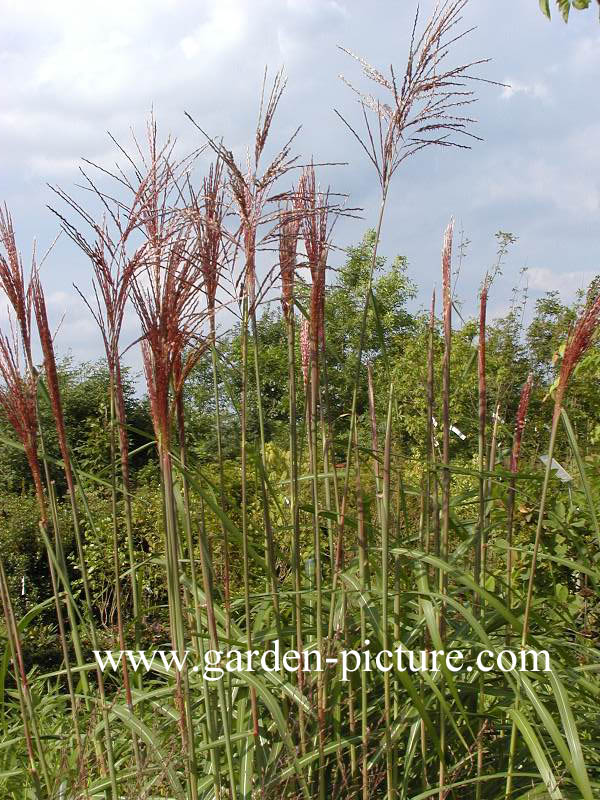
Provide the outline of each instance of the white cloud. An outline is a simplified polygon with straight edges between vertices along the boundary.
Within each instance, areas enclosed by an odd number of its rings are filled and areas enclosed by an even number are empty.
[[[500,95],[502,99],[509,100],[518,95],[524,95],[541,100],[548,100],[552,97],[550,89],[546,83],[542,81],[536,81],[529,83],[524,83],[515,79],[506,79],[502,82],[505,84]]]
[[[577,71],[587,71],[597,67],[600,63],[600,35],[584,37],[576,42],[572,62]]]
[[[590,144],[600,140],[600,123],[573,130],[563,137],[545,137],[542,133],[532,141],[522,141],[519,147],[513,147],[494,156],[478,180],[478,203],[488,200],[523,203],[533,201],[547,209],[550,205],[554,211],[560,213],[562,219],[585,221],[600,228],[600,151]]]
[[[529,289],[543,291],[557,291],[564,297],[572,298],[578,290],[585,290],[597,274],[592,271],[584,270],[580,270],[557,273],[547,268],[533,267],[528,268]]]
[[[207,19],[192,32],[180,40],[180,48],[187,59],[201,58],[204,63],[208,60],[223,53],[240,42],[246,28],[246,19],[251,6],[237,0],[216,0],[213,4]]]

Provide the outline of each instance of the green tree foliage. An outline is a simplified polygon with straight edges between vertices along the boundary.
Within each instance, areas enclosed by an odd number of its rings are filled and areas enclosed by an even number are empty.
[[[326,305],[326,348],[331,364],[329,375],[331,413],[336,420],[350,408],[357,361],[352,356],[357,352],[361,329],[362,311],[368,284],[369,271],[376,232],[369,231],[358,246],[349,248],[346,262],[336,275],[336,281],[328,293]],[[368,311],[363,356],[363,361],[384,366],[384,358],[389,365],[400,355],[405,339],[415,331],[415,317],[407,311],[406,304],[416,296],[416,286],[407,275],[407,260],[398,255],[386,270],[386,258],[378,257],[373,281],[372,300]],[[362,386],[357,401],[357,411],[359,415],[368,409],[366,386]]]
[[[589,8],[593,0],[556,0],[556,4],[565,22],[567,22],[572,8],[578,10],[584,10]],[[551,14],[550,0],[539,0],[539,4],[542,11],[550,20]],[[599,4],[600,6],[600,0],[598,0]]]
[[[325,345],[328,357],[329,413],[334,422],[341,420],[351,403],[356,367],[355,354],[358,348],[364,299],[375,237],[374,231],[368,231],[358,246],[348,248],[346,261],[335,271],[327,292],[325,308]],[[373,288],[377,315],[372,303],[368,314],[363,362],[379,363],[385,352],[390,363],[402,353],[404,339],[415,330],[416,319],[406,308],[407,302],[415,297],[416,287],[407,275],[407,260],[399,255],[388,268],[384,256],[377,259]],[[262,379],[261,388],[267,439],[272,439],[287,448],[287,350],[285,325],[278,304],[267,307],[258,320],[259,354]],[[193,421],[189,431],[192,446],[197,455],[211,459],[216,449],[211,365],[206,359],[194,370],[186,398],[192,412]],[[219,344],[222,409],[225,454],[228,458],[237,456],[238,428],[236,410],[240,387],[238,370],[230,370],[229,365],[238,363],[240,356],[239,327],[221,339]],[[299,284],[297,291],[300,309],[307,310],[309,287]],[[359,415],[366,412],[368,403],[366,387],[362,386],[357,405]],[[258,434],[258,421],[255,411],[251,409],[248,428],[255,438]],[[299,423],[303,416],[304,400],[302,380],[299,384]],[[299,332],[296,338],[296,354],[299,367],[300,358]],[[250,369],[249,384],[255,392],[254,371]],[[299,329],[302,311],[298,311],[297,320]],[[250,364],[254,357],[251,343]]]
[[[103,361],[75,364],[71,357],[63,359],[59,367],[59,376],[66,427],[69,432],[71,448],[79,468],[83,471],[101,475],[105,474],[110,452],[109,422],[110,418],[108,369]],[[149,450],[134,453],[152,438],[152,428],[146,400],[136,395],[135,382],[126,370],[123,377],[126,409],[129,428],[130,447],[132,451],[132,468],[134,473],[146,465],[153,453]],[[30,474],[23,451],[6,442],[13,438],[5,421],[0,419],[0,487],[0,491],[22,491],[30,484]],[[56,459],[60,458],[56,431],[50,407],[45,395],[41,393],[40,416],[46,450],[49,456]],[[52,471],[60,494],[64,489],[61,469],[57,468]]]

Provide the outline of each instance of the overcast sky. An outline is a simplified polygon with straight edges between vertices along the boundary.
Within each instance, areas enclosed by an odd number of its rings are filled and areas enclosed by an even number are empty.
[[[183,111],[189,111],[204,129],[223,139],[241,158],[252,141],[263,69],[285,66],[289,81],[274,130],[274,145],[281,144],[298,124],[303,125],[296,147],[303,160],[350,162],[347,167],[330,168],[321,178],[337,191],[350,193],[350,205],[363,207],[365,220],[339,226],[336,244],[342,247],[357,242],[376,216],[377,184],[371,168],[334,113],[334,107],[358,123],[358,106],[338,74],[361,84],[358,66],[336,47],[342,44],[384,70],[392,62],[401,73],[415,2],[404,0],[109,0],[97,3],[0,0],[0,140],[1,198],[11,209],[25,258],[35,236],[40,251],[52,241],[59,227],[45,205],[55,202],[46,183],[72,190],[81,156],[110,165],[115,155],[106,130],[125,142],[130,126],[142,134],[149,109],[153,106],[161,131],[176,134],[183,152],[201,142]],[[548,289],[558,289],[567,300],[600,270],[600,27],[595,11],[573,13],[568,26],[556,15],[550,24],[539,12],[537,0],[471,0],[463,24],[478,27],[458,48],[456,60],[493,59],[479,74],[511,85],[510,89],[480,84],[474,114],[479,121],[476,131],[483,139],[469,151],[429,149],[404,165],[394,179],[381,251],[391,257],[400,252],[409,259],[409,272],[421,289],[418,302],[422,303],[439,277],[439,251],[443,229],[452,214],[471,241],[458,293],[474,300],[483,272],[494,262],[496,230],[509,231],[519,237],[491,299],[492,314],[505,310],[521,266],[527,266],[532,300]],[[99,356],[99,338],[70,285],[89,286],[89,268],[78,251],[66,240],[58,245],[45,265],[43,275],[53,320],[64,318],[57,340],[57,349],[81,359]],[[431,0],[420,3],[423,18],[432,10]]]

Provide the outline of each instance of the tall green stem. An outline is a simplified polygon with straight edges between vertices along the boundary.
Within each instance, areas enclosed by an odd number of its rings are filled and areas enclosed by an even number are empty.
[[[241,393],[240,414],[241,436],[241,504],[242,530],[242,546],[246,640],[248,650],[252,650],[252,621],[250,599],[248,516],[247,457],[247,418],[248,364],[248,297],[246,292],[243,299],[242,317],[241,366]],[[258,745],[259,737],[257,701],[255,688],[251,686],[250,694],[253,728],[254,746]]]
[[[343,546],[344,525],[350,478],[350,467],[354,427],[356,421],[358,390],[364,347],[365,343],[369,304],[370,302],[378,249],[385,210],[389,185],[389,180],[383,184],[379,211],[367,284],[365,302],[362,315],[358,350],[356,356],[356,367],[354,381],[346,457],[344,484],[339,517],[338,540],[336,548],[336,562],[332,582],[332,592],[336,589],[339,566],[337,562]]]
[[[313,519],[313,541],[315,565],[315,615],[317,648],[319,653],[323,653],[323,604],[322,581],[321,545],[319,503],[318,458],[318,419],[317,414],[319,391],[318,345],[318,324],[316,319],[311,321],[310,396],[309,437],[312,481]],[[324,756],[325,736],[325,703],[323,673],[317,672],[317,706],[318,728],[319,772],[319,800],[325,800],[325,760]]]
[[[300,532],[299,507],[298,472],[297,412],[296,389],[295,321],[294,307],[291,303],[287,318],[288,370],[289,422],[290,446],[290,509],[292,528],[292,564],[294,575],[294,602],[293,606],[295,623],[296,649],[300,652],[303,647],[302,586]],[[299,724],[301,753],[304,755],[306,751],[306,738],[304,712],[300,707],[299,712]],[[300,664],[297,673],[299,691],[303,692],[303,673]]]
[[[117,628],[120,650],[125,651],[126,647],[123,624],[123,617],[120,566],[119,551],[117,498],[116,467],[115,469],[116,456],[115,427],[116,418],[115,413],[115,386],[111,378],[110,387],[110,444],[111,466],[111,497],[113,565],[115,584],[115,601],[117,616]],[[134,714],[129,672],[126,659],[122,663],[123,684],[126,704],[130,714]],[[142,779],[141,762],[137,736],[135,732],[131,734],[138,781]]]
[[[129,568],[134,624],[134,636],[136,649],[140,648],[142,596],[141,575],[137,566],[133,530],[133,517],[131,501],[131,490],[127,425],[120,360],[116,358],[113,381],[114,405],[119,433],[118,437],[121,465],[122,491],[129,563]],[[141,673],[135,676],[138,688],[141,689]]]
[[[365,524],[363,494],[362,488],[357,434],[355,429],[353,437],[356,467],[357,512],[358,522],[358,554],[360,587],[363,594],[368,590],[370,582],[369,577],[369,560],[368,543]],[[361,670],[361,762],[362,800],[369,800],[368,747],[369,728],[368,723],[368,699],[367,676],[365,670]],[[361,602],[359,611],[360,617],[360,639],[361,647],[365,645],[367,636],[366,615],[364,606]]]
[[[180,568],[180,552],[175,504],[171,455],[167,443],[164,439],[158,442],[161,465],[161,473],[165,506],[167,579],[171,616],[170,623],[172,647],[183,660],[185,649],[185,637],[184,618],[181,593]],[[192,705],[187,672],[176,671],[176,700],[179,707],[180,721],[180,731],[185,758],[187,783],[190,800],[198,800],[198,780],[194,742],[194,733],[191,722]]]
[[[251,318],[253,345],[257,408],[259,424],[260,446],[260,461],[261,459],[259,482],[261,492],[263,519],[265,530],[267,565],[277,632],[281,636],[282,625],[278,592],[278,583],[275,560],[275,548],[267,488],[266,440],[265,435],[263,403],[262,402],[258,328],[255,307],[251,311]]]
[[[391,460],[391,445],[393,402],[393,383],[390,383],[384,447],[382,496],[381,509],[381,526],[382,548],[381,562],[382,598],[382,638],[383,650],[389,650],[389,538],[391,511],[390,506]],[[393,751],[391,743],[391,691],[389,671],[385,670],[383,678],[384,682],[384,722],[385,728],[384,735],[386,747],[386,766],[387,794],[388,800],[394,800],[395,794],[393,778]]]
[[[525,649],[527,642],[531,609],[533,601],[533,593],[538,553],[543,530],[546,502],[552,467],[552,462],[561,408],[561,397],[557,396],[554,407],[547,461],[543,480],[533,552],[532,553],[530,570],[523,621],[521,641],[521,650]],[[506,800],[510,800],[512,793],[512,786],[514,771],[514,762],[516,751],[517,730],[515,721],[513,720],[511,731],[505,795]],[[515,707],[519,707],[520,693],[518,692],[515,701]]]
[[[210,318],[211,340],[211,354],[213,381],[213,390],[215,406],[215,417],[217,453],[219,476],[219,498],[222,511],[226,510],[225,497],[225,488],[222,439],[219,382],[218,377],[216,339],[216,330],[214,309],[212,308]],[[231,604],[230,597],[230,558],[227,526],[221,521],[221,532],[223,544],[223,574],[224,600],[226,615],[226,638],[230,639],[230,608]]]
[[[0,556],[0,598],[2,603],[7,629],[7,635],[15,668],[15,677],[21,710],[25,742],[28,755],[29,771],[32,779],[37,800],[41,800],[51,793],[51,784],[47,767],[44,750],[40,737],[36,714],[31,696],[25,669],[20,637],[8,589],[3,559]],[[42,792],[36,761],[39,763],[41,773],[47,792]]]

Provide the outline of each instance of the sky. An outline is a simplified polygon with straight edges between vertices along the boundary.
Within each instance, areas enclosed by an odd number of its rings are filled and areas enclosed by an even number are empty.
[[[12,212],[20,248],[27,263],[34,238],[39,254],[51,244],[60,229],[47,204],[63,209],[47,184],[75,193],[82,157],[110,167],[117,157],[107,132],[127,143],[132,129],[141,136],[152,108],[161,132],[175,135],[182,153],[201,145],[201,137],[184,115],[188,111],[207,132],[222,139],[241,160],[253,139],[263,71],[286,67],[288,82],[273,129],[272,147],[280,147],[299,124],[303,126],[294,144],[301,160],[348,163],[320,171],[320,182],[348,195],[348,205],[361,208],[364,219],[343,221],[335,230],[335,243],[340,249],[358,242],[367,228],[375,225],[379,189],[372,167],[333,110],[360,125],[360,108],[339,75],[367,89],[357,64],[338,48],[342,44],[385,72],[391,63],[402,74],[416,4],[411,0],[167,0],[104,0],[103,4],[0,0],[3,24],[0,33],[0,198]],[[469,150],[430,148],[404,163],[394,177],[383,232],[381,254],[407,256],[409,275],[420,287],[415,306],[423,305],[439,277],[441,236],[451,215],[470,242],[462,267],[458,291],[467,313],[473,310],[482,276],[495,262],[497,230],[508,231],[518,237],[490,294],[491,316],[505,313],[522,267],[527,267],[530,303],[548,290],[556,290],[568,301],[599,272],[600,232],[600,27],[596,10],[574,13],[566,26],[556,12],[550,23],[539,11],[537,0],[471,0],[464,12],[463,28],[477,28],[456,46],[456,64],[489,57],[477,74],[507,86],[477,84],[478,103],[470,110],[479,121],[473,131],[482,138]],[[90,289],[90,268],[76,247],[62,236],[44,264],[42,273],[52,322],[57,326],[56,349],[83,361],[101,356],[100,340],[88,313],[71,284]],[[422,19],[434,8],[431,0],[422,0]],[[129,319],[123,335],[135,338],[135,324]],[[0,307],[0,325],[7,315]]]

